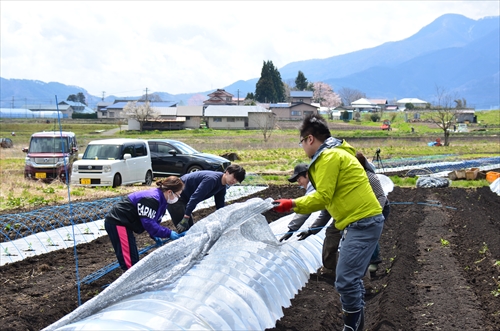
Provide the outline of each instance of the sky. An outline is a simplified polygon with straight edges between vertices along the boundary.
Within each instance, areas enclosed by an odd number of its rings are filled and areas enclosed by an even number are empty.
[[[60,83],[84,88],[92,95],[138,96],[146,93],[165,92],[173,94],[202,92],[225,87],[239,80],[258,78],[264,61],[271,61],[278,69],[292,62],[314,59],[321,59],[378,46],[386,42],[406,39],[442,15],[450,13],[460,14],[472,19],[500,15],[500,1],[488,1],[199,1],[28,1],[0,0],[0,77],[8,79],[26,79]]]

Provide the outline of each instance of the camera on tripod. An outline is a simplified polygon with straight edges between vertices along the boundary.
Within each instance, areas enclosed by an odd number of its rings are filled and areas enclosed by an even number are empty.
[[[382,171],[385,172],[385,170],[383,166],[382,159],[380,156],[380,152],[381,152],[380,148],[377,148],[374,156],[372,160],[373,163],[377,162],[376,163],[378,164],[378,168],[382,168]]]

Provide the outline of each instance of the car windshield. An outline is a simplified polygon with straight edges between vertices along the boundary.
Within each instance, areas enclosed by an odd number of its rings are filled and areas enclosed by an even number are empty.
[[[64,143],[64,153],[68,153],[68,138],[66,137],[60,138],[62,137],[33,137],[31,140],[29,150],[32,153],[61,153],[62,149],[61,147]]]
[[[121,151],[122,145],[97,144],[91,144],[93,145],[88,145],[86,149],[82,159],[93,159],[97,160],[99,159],[103,160],[104,159],[108,160],[121,159]]]
[[[171,144],[183,154],[189,155],[194,154],[199,154],[199,152],[190,146],[185,144],[186,143],[178,142],[173,142],[172,140]]]

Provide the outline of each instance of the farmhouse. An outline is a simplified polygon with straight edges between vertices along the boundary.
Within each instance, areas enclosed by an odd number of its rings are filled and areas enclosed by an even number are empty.
[[[319,104],[312,104],[313,92],[311,91],[290,91],[290,103],[273,103],[269,104],[269,108],[275,115],[276,120],[286,121],[288,120],[295,121],[302,120],[306,116],[310,114],[317,114],[320,107]]]
[[[416,108],[426,108],[428,104],[428,102],[415,98],[402,98],[404,99],[397,100],[397,102],[396,103],[400,110],[406,110],[406,104],[410,103]]]
[[[260,106],[229,106],[225,105],[223,106],[210,105],[205,110],[204,117],[209,128],[216,129],[257,129],[274,127],[275,116],[271,111]]]

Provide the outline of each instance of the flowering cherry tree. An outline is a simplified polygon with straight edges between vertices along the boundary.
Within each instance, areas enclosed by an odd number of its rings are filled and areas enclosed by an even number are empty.
[[[200,94],[194,94],[192,97],[187,100],[187,105],[192,106],[204,105],[203,104],[203,102],[207,99],[204,95]]]
[[[313,82],[313,101],[316,103],[320,103],[321,106],[326,107],[338,107],[341,103],[341,99],[339,95],[333,91],[333,89],[330,85],[323,82]]]

